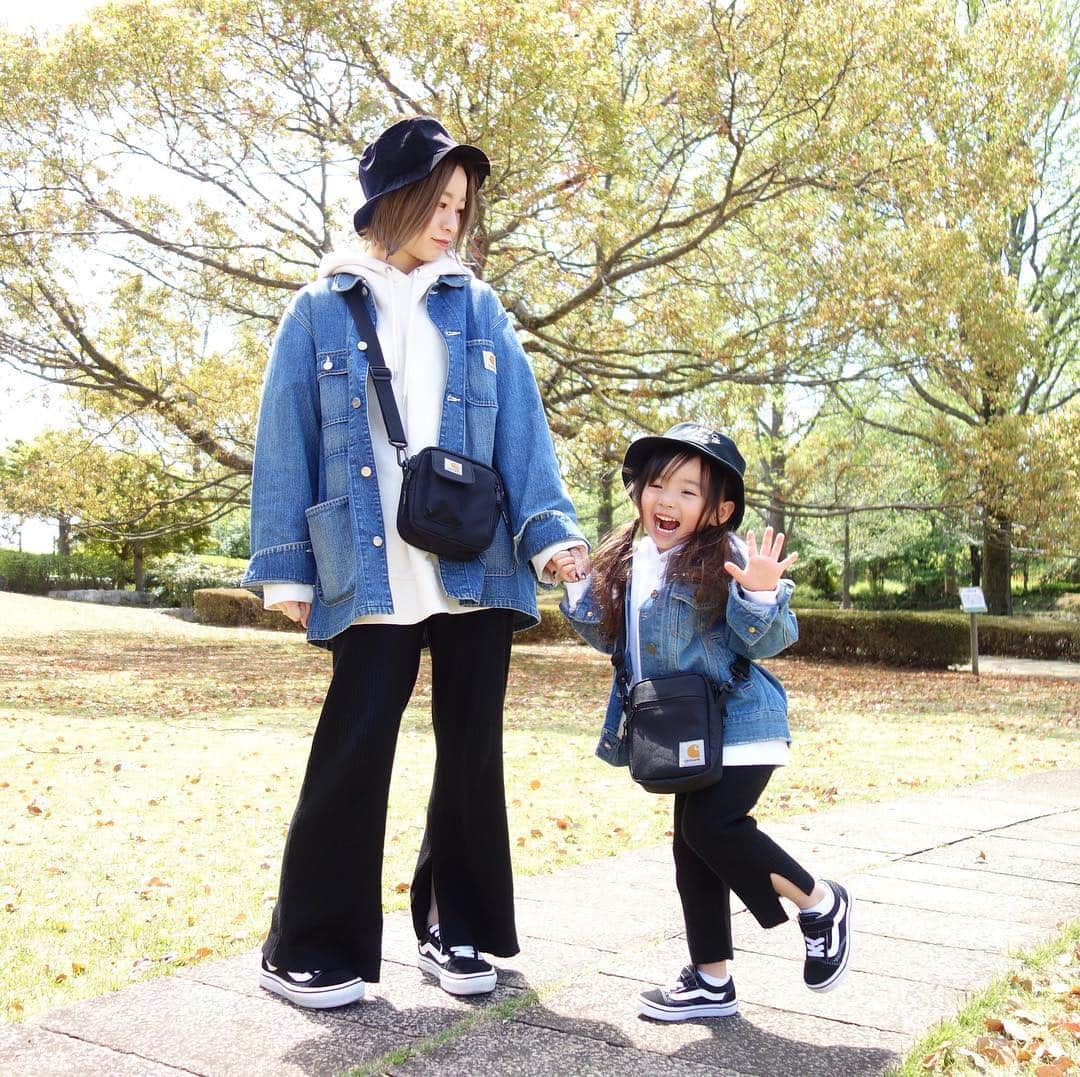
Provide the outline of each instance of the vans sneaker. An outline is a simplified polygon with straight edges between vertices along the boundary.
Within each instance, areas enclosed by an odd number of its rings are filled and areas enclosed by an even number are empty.
[[[419,954],[418,963],[420,970],[438,979],[441,988],[451,994],[462,996],[488,993],[494,990],[497,980],[496,971],[491,964],[481,958],[476,948],[470,945],[456,945],[444,947],[437,924],[427,929],[418,943]]]
[[[800,913],[798,919],[806,947],[806,958],[804,966],[804,981],[811,990],[822,992],[829,991],[838,986],[846,974],[851,950],[850,926],[853,901],[844,887],[830,880],[821,880],[833,893],[834,901],[830,911],[824,914]]]
[[[272,965],[263,956],[259,977],[259,985],[266,990],[275,993],[304,1008],[323,1009],[339,1007],[361,1000],[364,996],[365,983],[362,979],[345,970],[292,972],[282,970]]]
[[[688,965],[681,972],[677,983],[671,987],[650,989],[640,993],[637,998],[639,1015],[662,1021],[679,1021],[702,1017],[717,1017],[734,1015],[739,1011],[733,980],[729,977],[725,984],[718,987],[707,984],[693,965]]]

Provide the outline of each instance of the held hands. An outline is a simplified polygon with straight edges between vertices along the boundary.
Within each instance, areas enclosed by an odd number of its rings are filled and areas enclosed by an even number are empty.
[[[299,623],[302,627],[306,629],[312,603],[295,601],[285,601],[274,607],[278,609],[293,621]]]
[[[579,546],[571,549],[562,551],[554,555],[545,566],[545,572],[554,576],[562,582],[574,582],[585,579],[591,570],[591,564],[587,547]]]
[[[797,559],[799,554],[792,554],[783,560],[779,560],[785,537],[784,533],[774,533],[773,527],[767,527],[764,531],[760,550],[758,549],[754,532],[747,532],[747,564],[744,569],[732,562],[725,562],[725,569],[746,591],[772,591],[783,574]]]

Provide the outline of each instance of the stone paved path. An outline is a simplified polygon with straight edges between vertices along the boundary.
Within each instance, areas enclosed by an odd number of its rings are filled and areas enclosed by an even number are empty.
[[[969,992],[1010,968],[1011,954],[1053,936],[1062,922],[1080,917],[1080,772],[1054,772],[870,805],[856,805],[766,826],[812,870],[843,880],[855,896],[853,965],[845,983],[833,993],[816,996],[801,985],[801,941],[794,924],[763,932],[744,909],[735,915],[736,959],[733,967],[742,1013],[729,1019],[661,1026],[634,1016],[633,997],[642,986],[671,978],[686,960],[668,849],[653,848],[518,882],[518,918],[524,953],[505,963],[494,997],[479,1001],[453,1000],[420,976],[413,964],[414,943],[406,913],[388,917],[382,980],[362,1004],[322,1013],[300,1010],[255,988],[256,954],[211,964],[42,1015],[27,1024],[0,1027],[0,1074],[339,1074],[353,1068],[398,1075],[689,1074],[850,1075],[883,1073],[930,1025],[954,1013]]]

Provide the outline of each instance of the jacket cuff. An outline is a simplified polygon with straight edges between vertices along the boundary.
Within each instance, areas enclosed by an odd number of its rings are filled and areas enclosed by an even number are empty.
[[[265,583],[297,583],[314,585],[316,578],[316,565],[310,542],[295,542],[261,549],[252,556],[240,586],[261,589]]]
[[[588,544],[583,540],[563,540],[545,547],[542,551],[531,558],[533,570],[538,580],[543,584],[553,585],[557,580],[552,574],[544,571],[545,567],[550,559],[556,554],[565,550],[581,547],[588,549]]]
[[[571,516],[558,510],[545,510],[527,518],[519,531],[514,537],[514,550],[518,561],[530,561],[548,547],[563,542],[568,546],[581,544],[589,547],[587,542]]]
[[[794,582],[783,578],[778,583],[775,603],[764,604],[748,596],[739,585],[733,582],[729,587],[728,610],[727,620],[731,631],[750,647],[754,646],[771,627],[784,608],[788,605],[794,589]]]

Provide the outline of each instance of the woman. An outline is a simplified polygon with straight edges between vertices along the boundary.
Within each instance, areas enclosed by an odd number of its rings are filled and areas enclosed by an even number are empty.
[[[536,383],[505,312],[492,291],[461,264],[456,253],[476,214],[476,193],[491,169],[482,150],[456,143],[436,120],[420,116],[395,123],[364,150],[359,170],[366,201],[353,217],[365,251],[325,257],[318,280],[295,295],[278,329],[263,391],[253,473],[251,562],[244,583],[263,587],[264,601],[306,626],[309,640],[333,650],[333,672],[284,852],[278,899],[263,952],[260,984],[301,1006],[324,1009],[356,1001],[378,977],[381,952],[381,873],[388,791],[397,732],[416,679],[422,647],[430,647],[436,763],[425,835],[410,893],[421,967],[454,995],[493,991],[497,974],[479,951],[506,957],[518,952],[502,769],[502,712],[512,632],[537,622],[535,580],[574,579],[588,571],[587,549],[561,482]],[[374,393],[364,341],[344,298],[356,288],[373,320],[411,451],[433,444],[494,466],[505,489],[505,513],[489,548],[470,561],[445,560],[403,542],[395,524],[402,472]]]

